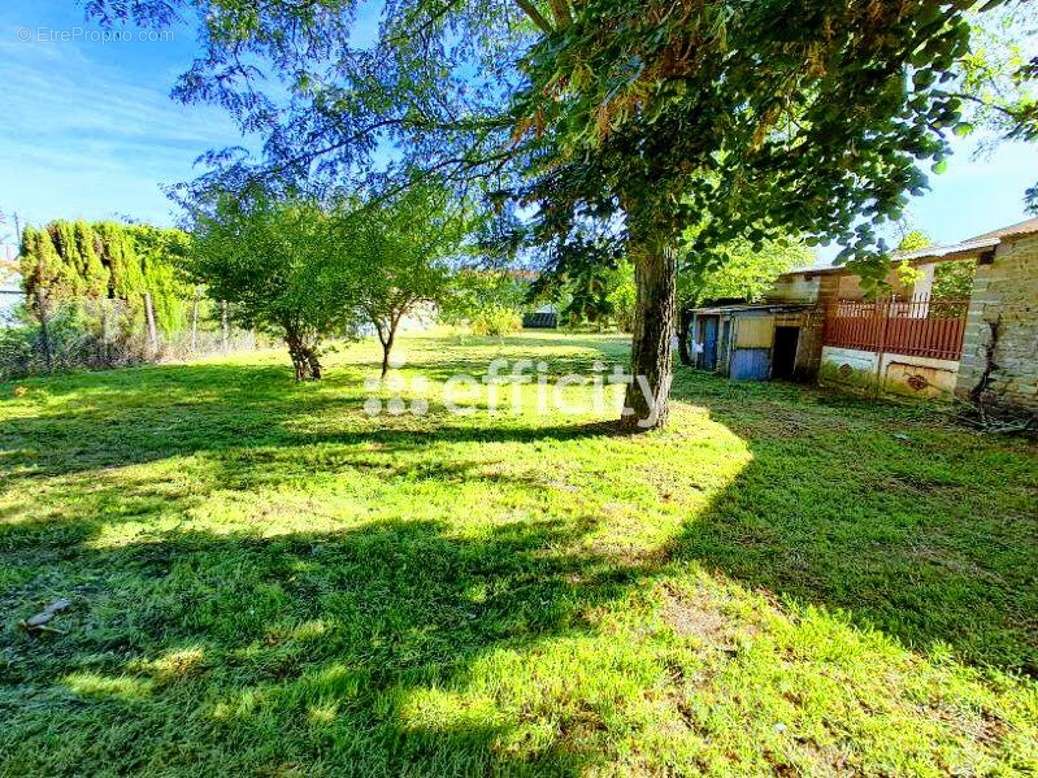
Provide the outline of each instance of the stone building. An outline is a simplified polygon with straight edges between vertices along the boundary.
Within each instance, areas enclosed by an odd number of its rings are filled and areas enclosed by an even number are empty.
[[[990,242],[992,246],[976,251],[977,268],[966,326],[955,394],[963,398],[1038,412],[1038,218],[982,236],[978,239]]]

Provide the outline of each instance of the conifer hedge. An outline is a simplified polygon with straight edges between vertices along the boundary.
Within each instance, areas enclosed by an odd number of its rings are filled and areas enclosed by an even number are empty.
[[[111,222],[88,223],[83,221],[58,220],[42,228],[27,227],[23,232],[20,256],[20,268],[28,306],[39,306],[44,299],[50,304],[106,299],[123,301],[143,325],[145,295],[150,296],[157,326],[167,337],[185,329],[189,310],[195,295],[194,288],[181,273],[190,247],[190,237],[180,230]]]

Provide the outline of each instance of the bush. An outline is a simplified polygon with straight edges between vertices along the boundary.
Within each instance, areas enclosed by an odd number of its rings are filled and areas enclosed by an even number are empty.
[[[22,311],[21,323],[0,331],[0,375],[5,379],[22,377],[54,370],[113,367],[139,363],[148,358],[146,340],[134,323],[135,313],[120,301],[86,299],[66,302],[53,306],[47,317],[46,339],[37,317]]]
[[[522,317],[513,309],[501,306],[493,306],[478,312],[471,321],[471,327],[474,334],[482,336],[495,336],[499,337],[517,332],[522,329]]]
[[[31,372],[35,351],[36,334],[32,328],[20,326],[0,330],[0,380],[4,381],[24,376]]]

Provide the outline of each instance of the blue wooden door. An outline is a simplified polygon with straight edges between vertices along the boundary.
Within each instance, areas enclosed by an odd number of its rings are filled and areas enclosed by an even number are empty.
[[[768,379],[770,372],[770,350],[762,348],[743,348],[733,351],[730,367],[730,377],[735,380],[751,380],[762,381]]]
[[[701,364],[701,369],[712,371],[716,370],[717,362],[718,330],[718,321],[717,317],[711,316],[703,318],[703,350]]]

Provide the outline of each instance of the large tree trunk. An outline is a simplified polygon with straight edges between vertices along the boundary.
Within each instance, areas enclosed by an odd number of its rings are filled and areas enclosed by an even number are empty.
[[[634,262],[637,295],[631,359],[632,383],[627,389],[624,414],[621,419],[621,429],[634,432],[664,427],[668,414],[668,400],[672,379],[672,338],[675,327],[676,262],[673,248],[655,246],[650,243],[635,243],[632,238],[631,255]]]
[[[295,372],[295,380],[299,382],[311,380],[320,380],[322,373],[322,369],[316,348],[306,343],[305,338],[290,332],[286,337],[286,341]]]

